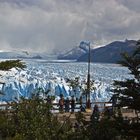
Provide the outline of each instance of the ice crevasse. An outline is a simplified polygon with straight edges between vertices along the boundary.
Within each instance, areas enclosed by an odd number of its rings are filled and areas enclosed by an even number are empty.
[[[19,70],[14,68],[6,72],[0,71],[0,81],[2,81],[0,85],[0,90],[2,94],[0,96],[0,101],[13,101],[18,100],[22,97],[29,98],[33,95],[31,94],[38,92],[39,89],[42,89],[43,92],[45,92],[49,90],[49,95],[52,95],[59,98],[60,94],[63,94],[66,99],[66,97],[70,97],[73,95],[77,97],[78,98],[81,96],[82,92],[78,86],[75,90],[74,92],[73,90],[65,80],[65,78],[61,77],[60,77],[56,74],[52,75],[54,76],[49,79],[48,77],[50,76],[46,75],[44,75],[40,72],[42,71],[34,71],[30,72],[29,70]],[[95,83],[95,89],[91,91],[91,97],[90,95],[91,100],[104,101],[108,100],[110,98],[111,94],[110,89],[110,85],[108,85],[105,83],[101,82],[97,80]]]

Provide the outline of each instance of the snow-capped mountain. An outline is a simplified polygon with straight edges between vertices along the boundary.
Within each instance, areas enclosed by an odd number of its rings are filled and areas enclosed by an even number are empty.
[[[55,59],[58,57],[55,55],[50,55],[46,53],[38,53],[23,51],[0,51],[0,59],[48,59],[46,60]]]
[[[134,40],[127,40],[123,41],[115,41],[105,46],[92,50],[91,51],[91,61],[94,62],[110,63],[116,63],[121,60],[122,56],[121,58],[121,53],[126,52],[130,54],[136,49],[136,41]],[[77,60],[78,61],[87,62],[88,58],[88,54],[87,53],[85,54],[80,56]]]
[[[26,57],[28,56],[26,53],[22,52],[6,51],[1,51],[0,54],[0,58],[6,59],[13,58]]]
[[[136,47],[136,41],[134,40],[127,40],[123,41],[115,41],[111,43],[104,46],[92,49],[91,47],[91,62],[97,62],[101,63],[99,62],[106,63],[117,63],[121,58],[121,53],[124,52],[132,53],[132,52]],[[79,47],[76,47],[71,50],[65,53],[60,55],[58,58],[59,59],[67,59],[71,60],[75,59],[79,62],[87,62],[88,58],[88,52],[83,49]]]
[[[81,55],[86,54],[86,51],[83,49],[79,47],[76,47],[71,50],[65,53],[58,55],[57,59],[58,57],[58,59],[71,60],[77,60]]]

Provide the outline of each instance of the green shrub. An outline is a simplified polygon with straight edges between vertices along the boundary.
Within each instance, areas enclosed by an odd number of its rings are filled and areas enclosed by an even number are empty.
[[[4,70],[5,71],[9,70],[14,67],[17,68],[21,68],[22,69],[26,68],[26,66],[24,62],[21,62],[21,60],[8,60],[0,62],[0,70]]]

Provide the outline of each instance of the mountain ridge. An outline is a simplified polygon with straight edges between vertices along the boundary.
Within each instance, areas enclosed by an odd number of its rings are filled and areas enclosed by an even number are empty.
[[[87,62],[88,58],[88,53],[85,49],[78,47],[80,46],[75,46],[75,47],[68,51],[64,53],[62,53],[58,55],[50,55],[45,52],[43,53],[38,53],[23,51],[0,51],[0,58],[3,59],[37,59],[54,60],[68,60],[78,62]],[[124,41],[114,41],[106,45],[96,48],[91,48],[91,62],[104,63],[117,63],[120,59],[121,61],[121,55],[119,55],[123,52],[128,52],[129,54],[135,50],[136,46],[136,40],[127,40],[127,39]]]
[[[74,59],[77,60],[80,56],[86,53],[86,51],[82,49],[78,46],[76,46],[76,47],[70,50],[65,53],[61,54],[58,55],[57,59],[62,59],[63,60],[64,59],[69,60],[73,59],[72,60]]]
[[[138,41],[134,40],[127,40],[127,39],[124,41],[114,41],[104,46],[99,47],[94,49],[91,49],[91,62],[108,63],[117,63],[121,58],[121,53],[126,52],[130,54],[136,47],[136,42]],[[62,57],[59,56],[58,59],[68,59],[72,60],[74,56],[75,59],[76,57],[77,62],[87,62],[88,60],[88,53],[86,52],[82,53],[80,53],[82,54],[78,56],[76,53],[73,53],[73,57],[72,57],[66,53],[62,55]]]

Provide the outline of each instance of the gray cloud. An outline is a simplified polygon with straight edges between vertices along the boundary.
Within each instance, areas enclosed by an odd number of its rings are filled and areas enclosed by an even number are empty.
[[[122,40],[126,38],[134,39],[138,39],[140,35],[140,31],[139,27],[140,23],[140,11],[139,9],[140,1],[138,0],[133,1],[129,0],[91,0],[58,0],[39,0],[0,0],[0,49],[19,49],[33,51],[44,51],[48,53],[63,51],[70,48],[75,46],[82,40],[88,40],[95,44],[95,45],[107,43],[117,39]]]

